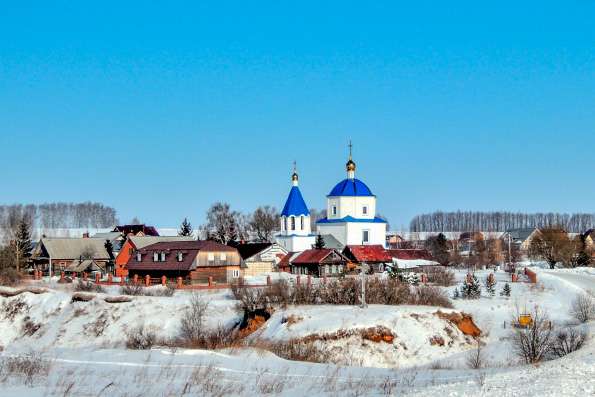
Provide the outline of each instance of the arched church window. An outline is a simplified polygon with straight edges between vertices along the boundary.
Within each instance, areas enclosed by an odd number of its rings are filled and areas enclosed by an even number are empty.
[[[300,218],[301,228],[301,230],[304,230],[304,218],[303,214]]]
[[[292,216],[291,219],[291,230],[295,230],[295,217]]]
[[[285,216],[283,219],[283,230],[287,230],[287,219]]]

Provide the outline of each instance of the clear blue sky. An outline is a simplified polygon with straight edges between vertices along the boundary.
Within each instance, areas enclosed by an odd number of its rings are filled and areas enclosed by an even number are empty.
[[[213,2],[164,2],[159,6],[140,2],[99,2],[93,5],[76,2],[3,2],[0,13],[0,203],[95,200],[116,207],[123,222],[137,216],[147,223],[175,227],[185,215],[197,226],[211,202],[222,200],[245,212],[261,204],[282,206],[288,192],[292,160],[298,160],[302,191],[309,206],[323,208],[326,194],[345,174],[347,140],[352,138],[358,174],[378,197],[379,210],[388,217],[394,229],[407,224],[415,214],[434,210],[595,211],[595,1],[558,2],[388,2]]]

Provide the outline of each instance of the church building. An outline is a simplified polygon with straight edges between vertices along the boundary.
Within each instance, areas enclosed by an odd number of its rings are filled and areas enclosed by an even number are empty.
[[[316,236],[311,233],[310,217],[310,213],[301,193],[298,186],[299,179],[294,163],[294,171],[291,177],[292,187],[281,214],[280,220],[281,224],[281,229],[280,233],[276,235],[276,242],[289,252],[299,252],[310,249],[314,245]]]
[[[327,197],[327,217],[317,221],[317,232],[323,235],[332,234],[342,245],[377,245],[386,246],[386,235],[387,223],[383,219],[376,217],[376,197],[364,182],[355,178],[356,164],[352,159],[351,144],[349,158],[346,164],[347,172],[347,178],[336,184]]]

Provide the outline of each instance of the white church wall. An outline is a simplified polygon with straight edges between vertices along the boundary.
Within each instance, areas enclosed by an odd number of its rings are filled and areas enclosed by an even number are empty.
[[[386,223],[378,223],[352,222],[347,224],[347,245],[359,245],[363,244],[368,245],[379,245],[386,246]],[[363,242],[363,231],[368,229],[368,242]]]
[[[374,219],[376,212],[376,198],[372,196],[347,196],[343,197],[332,197],[328,199],[327,211],[329,219],[340,219],[349,216],[362,219]],[[332,206],[337,206],[337,214],[333,216]],[[363,214],[363,207],[367,206],[367,214]]]

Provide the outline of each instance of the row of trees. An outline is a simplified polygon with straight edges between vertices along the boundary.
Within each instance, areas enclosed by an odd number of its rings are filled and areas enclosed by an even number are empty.
[[[524,255],[533,260],[546,261],[553,269],[557,263],[565,267],[590,266],[593,248],[588,247],[582,235],[572,237],[567,233],[559,228],[542,228],[530,242],[527,252],[522,252],[519,244],[514,243],[510,244],[502,239],[488,239],[469,242],[463,251],[458,241],[448,241],[444,234],[440,233],[427,239],[424,247],[431,252],[435,260],[444,265],[471,265],[486,266],[504,263],[518,263]]]
[[[544,228],[561,227],[568,232],[581,233],[595,226],[595,214],[584,214],[536,213],[532,214],[507,212],[477,212],[467,211],[445,212],[438,211],[433,213],[415,216],[410,223],[410,232],[444,232],[448,231],[455,232],[478,231],[504,231],[523,228]]]
[[[8,205],[0,205],[0,226],[9,229],[15,227],[23,217],[27,218],[32,227],[47,228],[105,228],[110,227],[118,223],[115,209],[100,203],[87,202],[81,203],[68,203],[58,202],[56,203],[48,203],[37,205],[32,204],[24,205],[20,204]]]

